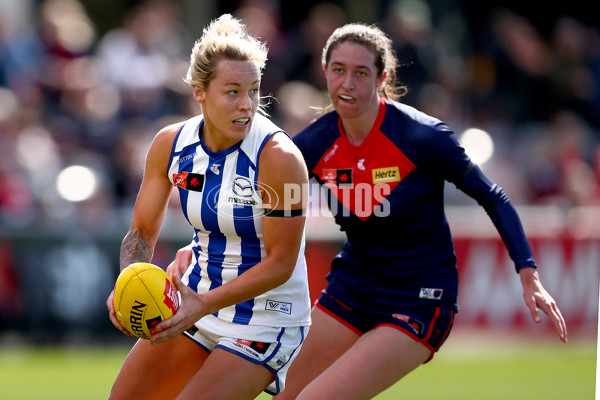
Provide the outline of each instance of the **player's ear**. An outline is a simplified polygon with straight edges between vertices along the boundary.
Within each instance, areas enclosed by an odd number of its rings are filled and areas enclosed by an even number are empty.
[[[204,89],[197,85],[194,85],[193,88],[193,96],[195,100],[199,103],[203,103],[205,100],[206,94]]]
[[[385,71],[378,77],[377,82],[377,87],[380,87],[383,83],[385,80],[387,76],[387,71]]]

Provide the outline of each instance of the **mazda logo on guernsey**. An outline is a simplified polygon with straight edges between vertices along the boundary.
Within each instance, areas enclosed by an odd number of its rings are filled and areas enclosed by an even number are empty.
[[[254,192],[252,186],[252,184],[248,178],[238,176],[234,179],[233,184],[233,192],[238,196],[245,197],[247,198],[252,196]]]
[[[226,193],[221,191],[222,185],[215,186],[208,191],[205,196],[207,205],[214,213],[224,217],[227,217],[239,220],[253,219],[261,216],[265,214],[264,209],[255,209],[253,213],[243,216],[239,215],[234,215],[234,210],[239,207],[252,206],[257,206],[261,200],[257,197],[257,192],[271,192],[270,203],[261,205],[266,209],[270,209],[275,207],[279,204],[280,200],[273,189],[263,184],[257,183],[256,188],[249,178],[236,176],[231,183],[231,187],[225,197],[221,197]],[[218,207],[220,198],[233,205],[233,207]]]

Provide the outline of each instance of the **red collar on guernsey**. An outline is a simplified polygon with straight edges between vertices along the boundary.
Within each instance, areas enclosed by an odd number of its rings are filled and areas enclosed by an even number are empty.
[[[381,132],[380,128],[386,113],[387,103],[382,98],[376,122],[364,142],[358,146],[352,145],[343,132],[340,119],[338,126],[341,135],[324,154],[312,171],[320,178],[344,207],[362,220],[367,220],[373,213],[385,215],[386,198],[415,167],[414,163],[389,139]]]

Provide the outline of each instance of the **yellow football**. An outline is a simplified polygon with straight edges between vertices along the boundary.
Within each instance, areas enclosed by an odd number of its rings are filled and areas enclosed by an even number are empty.
[[[157,324],[173,316],[179,308],[179,298],[177,290],[169,277],[163,269],[150,263],[140,262],[130,265],[122,270],[117,279],[115,287],[114,304],[117,317],[122,324],[132,335],[149,340]]]

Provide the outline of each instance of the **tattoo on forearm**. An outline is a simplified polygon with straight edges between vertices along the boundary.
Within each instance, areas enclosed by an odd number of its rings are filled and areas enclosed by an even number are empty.
[[[136,230],[132,228],[126,235],[122,242],[120,250],[120,268],[121,270],[133,263],[138,262],[151,262],[153,255],[153,248],[143,239],[141,234]]]

